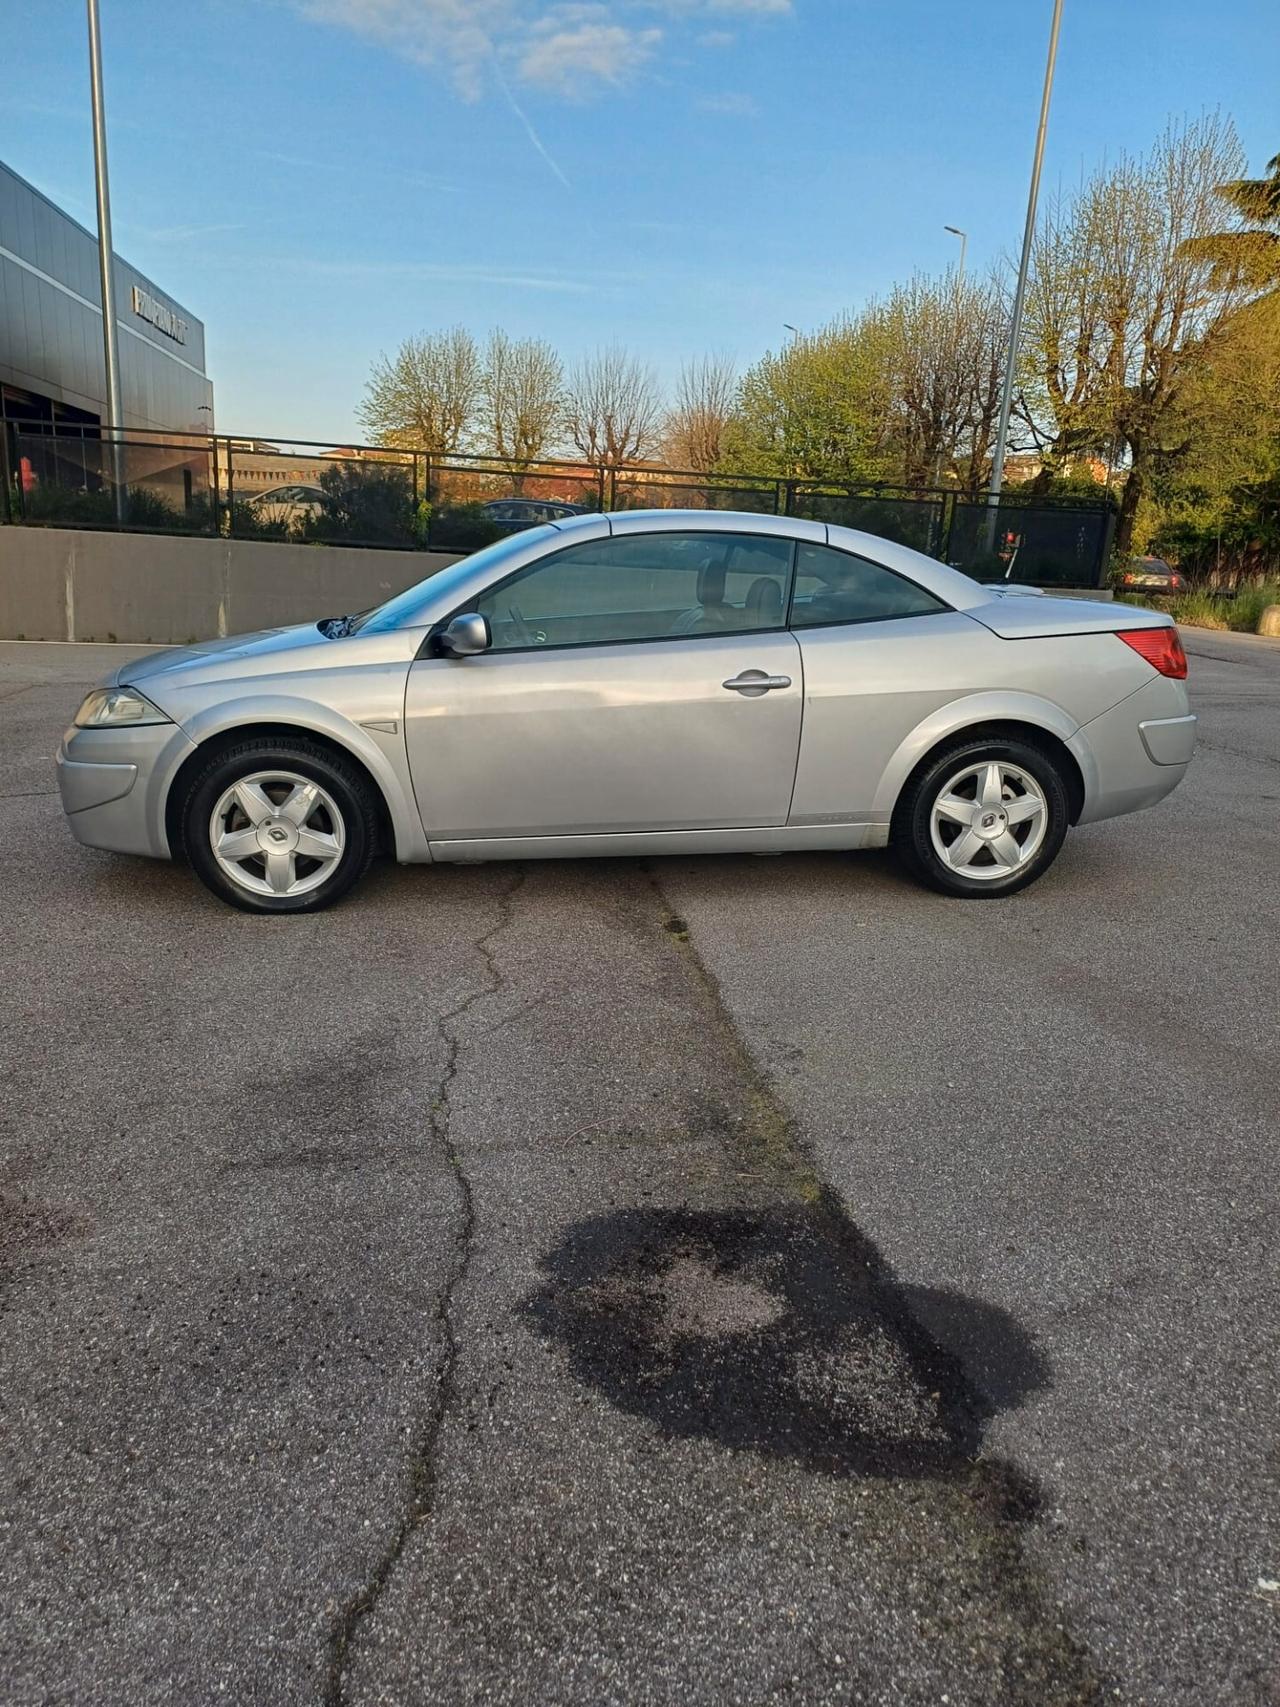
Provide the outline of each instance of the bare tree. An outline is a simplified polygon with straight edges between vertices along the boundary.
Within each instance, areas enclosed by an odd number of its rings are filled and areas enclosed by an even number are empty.
[[[488,449],[510,469],[518,491],[530,464],[541,457],[553,442],[563,410],[563,368],[559,357],[548,343],[534,339],[513,341],[503,330],[492,330],[485,353],[482,386],[482,436]]]
[[[1075,199],[1052,206],[1037,239],[1028,309],[1021,415],[1043,450],[1050,474],[1074,457],[1119,443],[1128,461],[1115,546],[1118,552],[1129,551],[1137,509],[1155,474],[1190,452],[1178,403],[1190,378],[1215,352],[1242,306],[1262,285],[1223,271],[1202,239],[1222,237],[1222,201],[1217,187],[1240,176],[1243,155],[1231,124],[1213,116],[1169,128],[1146,159],[1125,158],[1084,185]]]
[[[475,341],[462,326],[447,331],[404,340],[394,358],[382,355],[373,370],[357,415],[363,428],[376,443],[444,455],[466,444],[472,429],[482,386],[482,367]]]
[[[663,404],[654,371],[615,344],[581,361],[572,372],[566,404],[565,425],[570,438],[585,460],[600,468],[647,458],[658,448],[658,434]]]
[[[737,394],[737,376],[733,359],[725,354],[713,354],[682,365],[675,401],[664,422],[662,435],[664,455],[671,466],[703,473],[714,470],[721,462],[725,426],[733,413]]]
[[[937,281],[919,275],[894,289],[878,314],[882,326],[902,477],[914,485],[938,485],[944,473],[954,473],[969,491],[979,489],[990,450],[999,403],[1005,324],[1002,286],[999,277],[962,281],[952,276]]]

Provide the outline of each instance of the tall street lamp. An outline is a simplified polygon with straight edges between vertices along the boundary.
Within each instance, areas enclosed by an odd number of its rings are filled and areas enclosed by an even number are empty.
[[[117,522],[123,518],[123,495],[117,434],[123,425],[113,264],[113,249],[107,159],[106,128],[102,81],[100,25],[98,0],[87,0],[87,7],[101,298],[105,373],[104,426],[108,429],[109,457],[113,472],[114,499]]]
[[[945,225],[943,229],[947,232],[958,237],[960,241],[960,255],[957,273],[957,291],[963,283],[965,268],[965,260],[967,245],[967,233],[950,225]]]
[[[1054,0],[1050,37],[1017,283],[1010,325],[1008,346],[988,497],[987,550],[991,549],[1002,482],[1009,420],[1019,347],[1025,294],[1035,227],[1039,186],[1063,5],[1063,0]]]

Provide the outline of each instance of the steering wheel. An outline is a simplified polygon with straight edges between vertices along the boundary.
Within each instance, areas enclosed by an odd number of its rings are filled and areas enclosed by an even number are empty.
[[[535,644],[535,637],[517,605],[511,604],[508,608],[509,616],[522,646],[531,646]]]

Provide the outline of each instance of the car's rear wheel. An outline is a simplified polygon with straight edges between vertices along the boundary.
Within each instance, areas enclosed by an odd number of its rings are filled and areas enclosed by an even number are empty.
[[[190,863],[203,882],[224,901],[250,911],[277,913],[314,912],[332,904],[347,892],[367,868],[376,845],[377,819],[368,784],[359,771],[320,745],[301,738],[296,741],[249,740],[216,754],[192,783],[184,813],[184,845]]]
[[[920,880],[945,893],[971,898],[1007,895],[1034,881],[1050,866],[1060,850],[1069,823],[1070,801],[1066,782],[1051,755],[1031,742],[977,738],[951,746],[923,763],[908,782],[894,815],[892,841],[907,866]]]

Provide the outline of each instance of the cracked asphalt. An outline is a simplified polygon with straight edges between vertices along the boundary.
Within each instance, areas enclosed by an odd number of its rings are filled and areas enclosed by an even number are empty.
[[[126,649],[0,644],[0,1049],[0,1699],[7,1703],[809,1703],[1274,1707],[1280,1700],[1277,1143],[1280,1132],[1280,647],[1194,632],[1186,637],[1204,743],[1186,783],[1157,811],[1075,833],[1050,877],[1010,902],[967,907],[911,888],[884,855],[379,869],[345,907],[310,919],[265,920],[223,909],[184,870],[81,850],[63,826],[48,758],[82,691]]]

